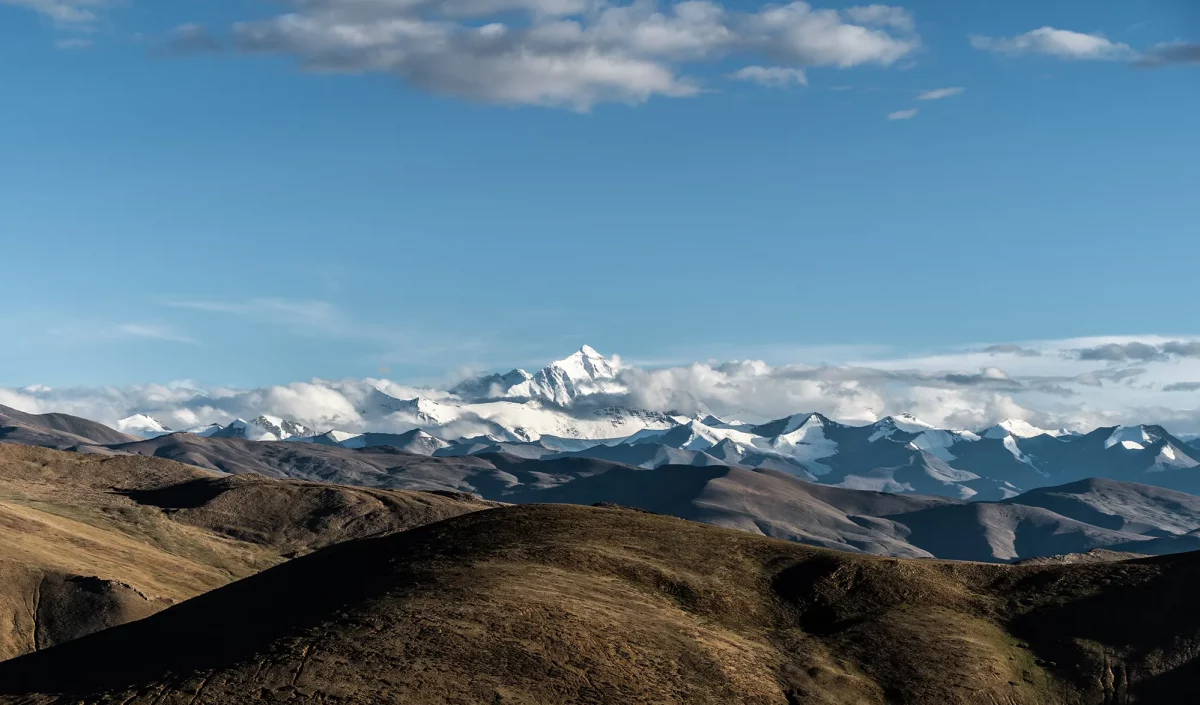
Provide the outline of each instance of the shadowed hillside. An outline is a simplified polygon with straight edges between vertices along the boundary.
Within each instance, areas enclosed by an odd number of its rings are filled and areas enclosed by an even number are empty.
[[[255,475],[222,477],[193,467],[154,458],[84,455],[18,445],[0,445],[0,620],[13,626],[0,633],[0,659],[47,646],[136,618],[279,563],[286,558],[346,540],[386,534],[492,505],[465,496],[374,490],[292,481],[278,481]]]
[[[1189,586],[1200,580],[1200,562],[1194,554],[1121,563],[1009,566],[881,558],[834,552],[629,510],[531,504],[474,513],[396,535],[334,546],[189,601],[157,615],[0,665],[0,702],[228,703],[232,702],[423,703],[809,703],[1014,704],[1160,702],[1197,678],[1189,662],[1200,642],[1200,622]]]
[[[55,413],[37,415],[25,413],[0,404],[0,442],[24,444],[61,449],[87,445],[121,444],[141,440],[136,437],[121,433],[99,423],[71,415]]]

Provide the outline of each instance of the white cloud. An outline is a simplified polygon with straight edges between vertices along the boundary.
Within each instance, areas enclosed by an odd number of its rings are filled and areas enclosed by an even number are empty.
[[[1163,423],[1176,433],[1200,433],[1200,416],[1192,390],[1200,376],[1200,339],[1153,336],[1127,336],[979,345],[921,357],[872,355],[864,359],[844,359],[832,364],[770,364],[757,360],[697,363],[650,369],[624,364],[620,375],[626,392],[594,399],[593,404],[619,403],[657,410],[706,411],[756,421],[816,410],[839,420],[865,422],[889,414],[909,412],[938,425],[978,428],[1014,416],[1043,427],[1091,428],[1122,423]],[[65,411],[111,424],[132,413],[148,413],[175,429],[267,413],[293,419],[319,429],[401,431],[413,427],[410,420],[361,416],[364,403],[375,388],[401,400],[416,397],[447,400],[446,391],[411,387],[378,378],[335,381],[318,380],[250,389],[209,387],[186,381],[162,385],[54,389],[38,386],[0,390],[0,403],[29,411]],[[455,432],[482,432],[477,419],[467,419]],[[1080,354],[1091,350],[1126,351],[1122,354]],[[1152,347],[1157,354],[1143,354],[1140,346]]]
[[[609,5],[601,0],[405,0],[390,2],[355,0],[293,0],[294,12],[237,24],[231,29],[236,44],[243,52],[287,54],[297,57],[306,69],[321,72],[379,72],[397,75],[414,85],[432,92],[492,103],[567,107],[582,111],[603,102],[640,103],[654,96],[683,97],[701,92],[700,81],[681,73],[689,64],[742,55],[765,55],[788,70],[824,66],[846,68],[868,64],[889,66],[921,46],[908,12],[879,5],[842,11],[813,8],[805,2],[766,6],[755,12],[736,11],[707,0],[687,0],[666,6],[643,0],[627,5]]]
[[[915,30],[915,23],[911,14],[906,9],[878,4],[846,8],[844,12],[851,21],[866,25],[886,26],[900,31],[911,32]]]
[[[27,413],[37,413],[40,411],[37,398],[29,394],[24,394],[17,390],[0,388],[0,405],[6,406]]]
[[[198,299],[170,300],[162,302],[164,306],[218,314],[226,314],[280,322],[293,323],[308,327],[337,328],[344,325],[344,315],[333,305],[328,302],[317,300],[297,300],[281,298],[258,298],[241,301],[233,301]]]
[[[116,326],[116,332],[122,336],[188,344],[197,343],[192,337],[182,334],[167,326],[136,323],[126,323]]]
[[[774,66],[770,67],[756,66],[747,66],[730,74],[730,78],[737,80],[752,82],[767,87],[784,87],[795,84],[800,85],[807,85],[807,80],[803,71],[799,69]]]
[[[914,118],[918,113],[920,109],[914,108],[911,109],[901,110],[890,113],[887,115],[887,119],[892,121],[899,120],[906,120]]]
[[[973,35],[970,39],[973,46],[978,49],[1016,55],[1025,54],[1042,54],[1070,60],[1128,60],[1136,57],[1136,52],[1126,44],[1114,42],[1098,34],[1087,34],[1045,26],[1013,37],[992,37]]]
[[[917,100],[938,100],[959,95],[965,92],[966,89],[962,87],[949,87],[929,90],[918,93]]]

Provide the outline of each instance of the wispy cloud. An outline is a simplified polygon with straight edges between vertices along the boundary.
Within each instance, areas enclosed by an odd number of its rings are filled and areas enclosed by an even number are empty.
[[[137,322],[115,323],[98,323],[90,321],[75,321],[57,325],[46,331],[52,338],[74,344],[105,343],[133,340],[142,340],[168,342],[192,345],[198,342],[193,337],[181,332],[172,326]]]
[[[282,298],[256,298],[243,301],[235,301],[196,299],[169,299],[162,302],[165,306],[176,308],[215,313],[309,323],[337,321],[343,318],[344,314],[331,303],[318,300],[297,300]]]
[[[138,323],[125,323],[116,326],[116,330],[121,336],[187,344],[196,344],[196,339],[180,333],[169,327]]]
[[[948,87],[928,90],[918,93],[917,100],[938,100],[959,95],[965,92],[966,89],[962,87]]]
[[[9,5],[34,11],[48,18],[60,27],[83,29],[95,22],[98,18],[94,10],[109,4],[104,0],[0,0],[0,5]]]
[[[362,341],[376,344],[382,351],[371,354],[370,359],[380,364],[432,363],[442,359],[449,353],[483,352],[489,348],[484,341],[470,335],[451,335],[442,331],[363,321],[332,303],[320,300],[304,300],[270,297],[243,300],[171,299],[161,301],[162,305],[173,308],[248,319],[267,325],[282,326],[301,336],[328,339]]]
[[[1008,37],[995,37],[972,35],[970,39],[972,46],[978,49],[1013,55],[1034,54],[1048,55],[1067,60],[1132,60],[1138,54],[1127,44],[1112,41],[1098,34],[1088,34],[1045,26],[1019,35]]]
[[[162,302],[166,307],[247,318],[265,323],[286,326],[306,335],[347,339],[362,339],[396,343],[406,338],[402,331],[383,326],[361,322],[332,303],[320,300],[300,300],[270,297],[249,299],[240,301],[199,299],[169,299]]]
[[[914,118],[920,110],[916,108],[910,108],[912,109],[901,110],[890,113],[887,115],[887,119],[892,121],[901,120],[908,120]]]

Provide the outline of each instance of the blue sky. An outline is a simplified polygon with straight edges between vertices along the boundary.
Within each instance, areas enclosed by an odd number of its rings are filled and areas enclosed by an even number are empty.
[[[8,304],[1,309],[0,385],[102,385],[185,379],[242,386],[383,374],[402,380],[437,380],[465,367],[535,366],[585,343],[652,366],[694,359],[759,357],[775,363],[836,361],[875,350],[919,354],[976,343],[1129,334],[1194,335],[1195,270],[1200,258],[1193,191],[1200,178],[1197,138],[1200,13],[1190,2],[915,2],[870,18],[839,2],[792,9],[787,28],[759,4],[704,5],[702,17],[663,3],[664,22],[639,5],[607,36],[598,16],[621,4],[544,0],[425,3],[382,13],[354,0],[323,0],[287,20],[288,2],[0,0],[0,265]],[[401,22],[414,31],[470,35],[442,52],[395,58],[413,39],[390,34]],[[531,68],[480,44],[488,23],[504,23],[515,47],[548,62]],[[332,43],[336,25],[374,38],[371,52]],[[748,66],[786,86],[732,78]],[[918,100],[922,92],[961,87],[942,99]],[[860,27],[831,46],[825,33]]]

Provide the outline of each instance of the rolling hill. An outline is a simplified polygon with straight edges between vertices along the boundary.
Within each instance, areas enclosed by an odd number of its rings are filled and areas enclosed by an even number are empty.
[[[1129,482],[1094,479],[1039,489],[993,503],[845,488],[801,480],[792,472],[763,467],[751,468],[714,464],[641,467],[576,455],[551,455],[539,459],[492,452],[475,455],[431,456],[380,446],[353,449],[314,443],[264,442],[175,434],[113,447],[118,452],[157,455],[219,470],[408,490],[445,490],[478,494],[485,499],[513,503],[569,503],[586,505],[609,502],[778,538],[843,550],[907,557],[935,557],[1000,562],[1101,549],[1153,554],[1180,552],[1200,547],[1200,497]]]
[[[99,423],[71,415],[55,413],[45,414],[29,414],[0,404],[0,442],[21,444],[62,449],[86,445],[120,444],[137,441],[138,437],[125,434]]]
[[[9,657],[137,618],[305,553],[342,541],[385,534],[491,505],[463,495],[384,491],[272,479],[257,475],[222,476],[171,461],[127,455],[110,457],[70,453],[13,444],[0,444],[0,528],[5,534],[0,546],[0,620],[12,626],[0,635],[0,658]]]
[[[1200,560],[1193,554],[1124,562],[1007,566],[882,558],[829,551],[631,510],[534,504],[476,512],[399,534],[333,546],[198,597],[156,615],[0,664],[0,702],[33,704],[66,702],[179,703],[281,702],[374,703],[830,703],[936,705],[1173,702],[1196,677],[1193,655],[1200,646],[1200,624],[1189,587],[1200,580]]]

